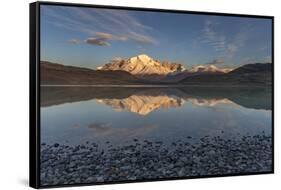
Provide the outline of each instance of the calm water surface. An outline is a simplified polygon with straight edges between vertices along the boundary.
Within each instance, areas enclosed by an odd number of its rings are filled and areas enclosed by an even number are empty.
[[[82,87],[41,87],[41,142],[49,144],[55,143],[76,145],[84,143],[88,141],[103,144],[108,141],[115,145],[120,145],[132,142],[133,139],[149,140],[154,141],[162,141],[166,144],[191,136],[195,141],[200,138],[206,136],[220,136],[224,138],[235,138],[239,136],[252,135],[265,133],[267,135],[271,135],[271,125],[272,121],[271,114],[271,91],[263,88],[210,88],[205,87],[181,88],[104,88]]]

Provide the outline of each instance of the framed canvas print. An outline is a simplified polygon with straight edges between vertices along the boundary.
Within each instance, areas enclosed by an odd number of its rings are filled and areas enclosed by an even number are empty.
[[[274,164],[273,159],[273,120],[273,66],[274,60],[273,17],[269,16],[248,15],[139,8],[45,2],[30,3],[30,186],[35,188],[152,181],[273,173]]]

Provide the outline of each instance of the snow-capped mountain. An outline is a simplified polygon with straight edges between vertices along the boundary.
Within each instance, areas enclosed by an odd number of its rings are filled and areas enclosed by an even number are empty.
[[[234,69],[228,68],[219,68],[214,65],[196,65],[198,66],[194,66],[189,70],[187,71],[190,73],[220,73],[224,74],[222,73],[227,73],[233,70]]]
[[[219,68],[214,65],[200,65],[194,66],[189,69],[184,68],[184,66],[178,63],[173,63],[166,61],[161,62],[152,58],[144,54],[143,54],[126,59],[119,58],[113,60],[109,63],[104,65],[97,68],[97,70],[110,71],[115,71],[119,70],[128,72],[133,75],[140,77],[152,79],[158,79],[160,78],[165,81],[175,81],[180,80],[186,77],[195,75],[204,74],[223,74],[232,71],[232,69],[226,68]]]
[[[153,59],[147,55],[143,54],[137,56],[126,59],[118,59],[114,60],[109,63],[97,68],[99,70],[121,70],[126,71],[134,75],[142,76],[153,75],[157,75],[164,76],[170,73],[183,71],[186,69],[180,64],[167,62],[161,62]]]
[[[203,75],[210,74],[219,75],[228,73],[234,69],[228,68],[219,68],[214,65],[196,65],[198,66],[194,66],[181,72],[174,73],[168,74],[166,78],[164,80],[167,82],[176,82],[181,80],[187,77],[199,75]]]

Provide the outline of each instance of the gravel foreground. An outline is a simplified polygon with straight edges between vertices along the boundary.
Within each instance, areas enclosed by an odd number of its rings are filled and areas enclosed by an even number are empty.
[[[272,171],[272,146],[271,137],[264,135],[244,136],[238,139],[233,139],[225,140],[218,136],[213,138],[207,136],[201,139],[196,143],[191,143],[192,137],[188,137],[184,140],[179,140],[167,146],[164,142],[133,139],[131,144],[122,146],[115,147],[109,142],[106,143],[107,147],[100,148],[98,144],[87,142],[83,145],[73,146],[54,144],[50,145],[43,143],[41,145],[41,185],[58,185],[80,183],[89,183],[106,182],[130,180],[149,180],[165,178],[198,176],[211,175],[220,175]]]

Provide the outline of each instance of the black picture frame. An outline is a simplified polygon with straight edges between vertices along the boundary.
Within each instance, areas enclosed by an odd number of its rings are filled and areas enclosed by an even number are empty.
[[[217,177],[238,176],[265,174],[274,174],[274,17],[272,16],[225,13],[192,11],[182,10],[173,10],[163,9],[116,6],[100,5],[69,3],[49,2],[41,1],[28,4],[30,7],[29,29],[30,49],[29,48],[30,56],[30,64],[29,103],[29,124],[30,122],[29,131],[29,185],[34,188],[68,187],[71,186],[97,185],[106,184],[113,184],[128,183],[157,181],[170,180],[174,180]],[[153,180],[136,180],[112,182],[104,182],[81,184],[59,185],[41,186],[40,183],[40,5],[51,5],[58,6],[79,7],[102,8],[111,9],[145,11],[173,13],[179,13],[201,15],[205,15],[228,16],[235,17],[258,18],[270,19],[272,23],[272,73],[272,170],[268,172],[248,173],[242,173],[236,174],[201,176],[170,178],[164,178]]]

